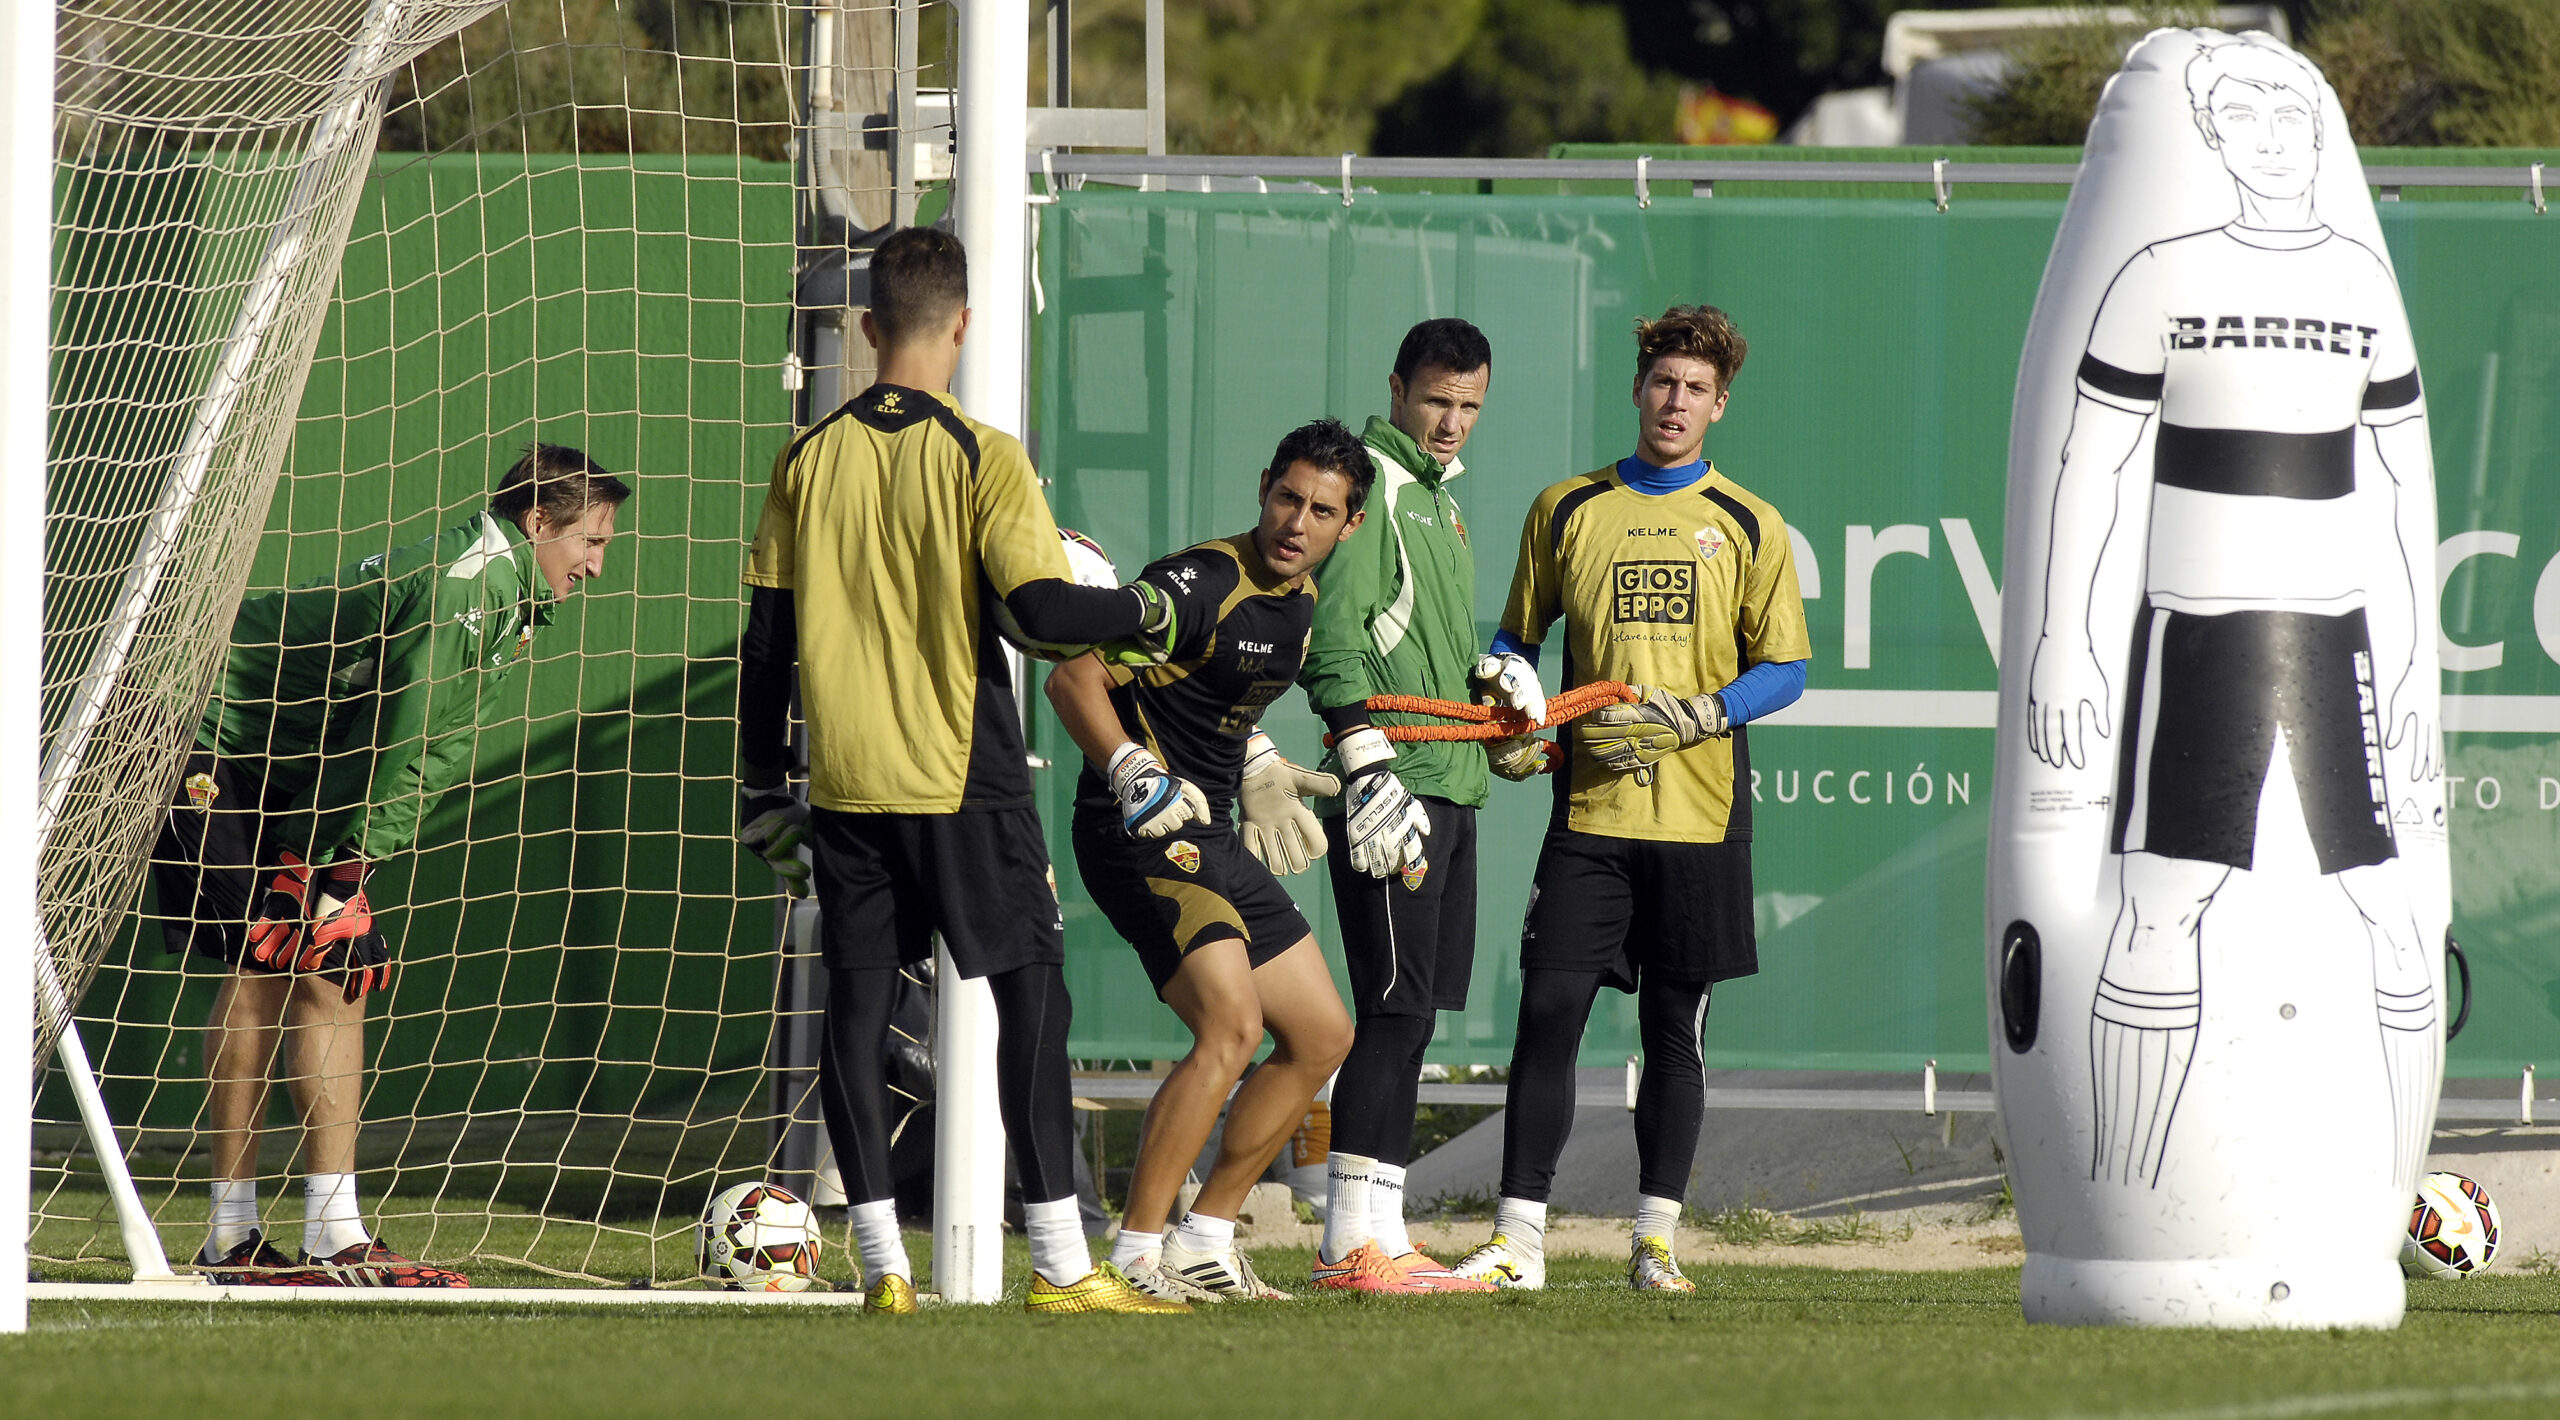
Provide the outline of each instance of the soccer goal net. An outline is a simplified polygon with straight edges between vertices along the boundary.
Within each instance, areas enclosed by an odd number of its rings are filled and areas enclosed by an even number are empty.
[[[926,207],[949,134],[947,5],[786,0],[218,0],[192,5],[66,0],[60,25],[51,466],[48,504],[35,1257],[55,1265],[123,1261],[112,1200],[52,1049],[76,1021],[142,1198],[176,1262],[195,1252],[208,1211],[206,1017],[226,967],[166,951],[147,863],[243,596],[301,583],[477,519],[499,474],[534,440],[579,447],[635,486],[603,570],[530,645],[529,664],[481,701],[469,780],[426,814],[415,850],[381,866],[368,889],[396,953],[391,987],[370,1004],[358,1164],[366,1220],[419,1259],[617,1283],[693,1276],[693,1220],[721,1183],[816,1159],[780,1141],[817,1111],[801,1061],[812,1020],[775,1004],[795,969],[769,876],[733,845],[734,655],[743,615],[738,572],[768,471],[811,395],[868,379],[811,339],[812,317],[858,298],[829,254]],[[261,1199],[270,1238],[299,1238],[301,1135],[282,1067],[266,1102]]]

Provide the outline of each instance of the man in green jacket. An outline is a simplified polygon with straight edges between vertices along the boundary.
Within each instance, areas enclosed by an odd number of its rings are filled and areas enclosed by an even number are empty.
[[[629,486],[574,448],[537,443],[505,475],[487,511],[430,539],[360,560],[318,580],[242,602],[220,682],[200,721],[153,858],[166,947],[227,964],[207,1027],[209,1133],[213,1141],[212,1231],[195,1262],[226,1284],[461,1287],[465,1278],[393,1253],[361,1223],[354,1174],[364,1060],[365,996],[389,983],[389,952],[362,887],[369,869],[412,846],[427,810],[469,774],[482,695],[514,674],[560,598],[599,573]],[[299,1260],[264,1241],[256,1201],[258,1129],[278,1048],[304,1133],[306,1223]]]
[[[1352,541],[1318,572],[1320,594],[1301,683],[1334,734],[1342,798],[1321,808],[1355,1009],[1356,1043],[1333,1083],[1327,1219],[1314,1273],[1319,1286],[1367,1291],[1478,1290],[1411,1245],[1403,1221],[1402,1182],[1410,1152],[1420,1067],[1439,1010],[1464,1009],[1475,947],[1476,813],[1487,797],[1489,765],[1481,743],[1390,742],[1383,725],[1434,721],[1366,709],[1369,697],[1390,694],[1465,700],[1482,641],[1473,614],[1474,562],[1461,512],[1449,489],[1490,383],[1491,350],[1485,335],[1463,319],[1422,321],[1404,338],[1388,382],[1389,414],[1369,419],[1363,438],[1380,473],[1371,522],[1381,534]]]

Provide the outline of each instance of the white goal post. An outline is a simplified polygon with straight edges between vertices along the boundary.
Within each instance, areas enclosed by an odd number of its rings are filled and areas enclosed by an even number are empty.
[[[163,952],[145,864],[242,594],[286,587],[477,514],[494,471],[528,438],[585,446],[638,486],[611,569],[534,648],[530,687],[482,717],[481,768],[429,821],[382,895],[400,967],[370,1015],[361,1174],[366,1215],[418,1257],[599,1285],[690,1283],[693,1217],[718,1182],[782,1165],[777,1132],[809,1102],[767,1092],[779,953],[765,878],[729,841],[726,663],[741,612],[734,563],[802,379],[810,210],[828,201],[912,222],[924,167],[973,253],[975,318],[957,393],[977,418],[1022,433],[1031,0],[594,0],[291,0],[196,36],[130,0],[71,0],[37,40],[21,6],[9,38],[39,44],[43,73],[10,90],[10,128],[11,286],[52,300],[5,308],[0,458],[8,495],[0,723],[43,750],[0,779],[0,1036],[20,1101],[0,1131],[0,1217],[32,1219],[0,1255],[0,1329],[22,1323],[27,1269],[125,1262],[139,1281],[196,1246],[206,1214],[201,1020],[221,967]],[[993,1093],[993,1015],[978,984],[937,997],[934,1271],[945,1301],[1001,1296],[1004,1138]],[[272,1233],[297,1214],[290,1110],[271,1100],[261,1213]],[[1162,147],[1161,77],[1148,111],[1043,117]],[[861,373],[834,311],[836,375]],[[863,152],[895,151],[888,192]]]
[[[31,1123],[34,965],[38,927],[35,757],[25,752],[40,733],[45,433],[51,231],[54,22],[50,4],[13,5],[0,21],[0,226],[0,743],[16,748],[0,758],[0,1335],[27,1330],[27,1233]]]

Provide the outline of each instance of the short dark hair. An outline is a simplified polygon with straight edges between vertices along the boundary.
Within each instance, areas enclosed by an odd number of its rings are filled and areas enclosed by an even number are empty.
[[[539,506],[556,527],[580,522],[594,504],[620,505],[632,497],[633,488],[575,447],[538,442],[529,444],[518,461],[505,473],[490,501],[490,511],[525,528],[532,510]]]
[[[1669,355],[1700,360],[1717,368],[1721,389],[1728,393],[1747,356],[1747,342],[1727,314],[1713,305],[1669,306],[1658,319],[1636,321],[1639,382],[1649,375],[1653,363]]]
[[[1427,366],[1437,366],[1459,375],[1490,367],[1491,357],[1490,341],[1470,322],[1456,318],[1435,318],[1415,324],[1403,338],[1392,370],[1398,380],[1409,386],[1419,371]]]
[[[894,344],[935,330],[968,304],[968,280],[966,250],[955,235],[934,227],[907,227],[893,234],[876,249],[870,261],[870,313],[883,344]]]
[[[1261,482],[1266,493],[1272,480],[1282,477],[1294,464],[1304,462],[1323,471],[1341,474],[1351,485],[1346,512],[1360,513],[1377,476],[1374,463],[1364,443],[1338,420],[1326,418],[1301,425],[1282,438]]]

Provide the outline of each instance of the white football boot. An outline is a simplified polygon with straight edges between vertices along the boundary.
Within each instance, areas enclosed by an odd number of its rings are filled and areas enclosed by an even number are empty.
[[[1543,1254],[1523,1248],[1506,1235],[1496,1233],[1490,1240],[1467,1253],[1450,1270],[1460,1278],[1486,1282],[1504,1290],[1542,1290],[1547,1277]]]

